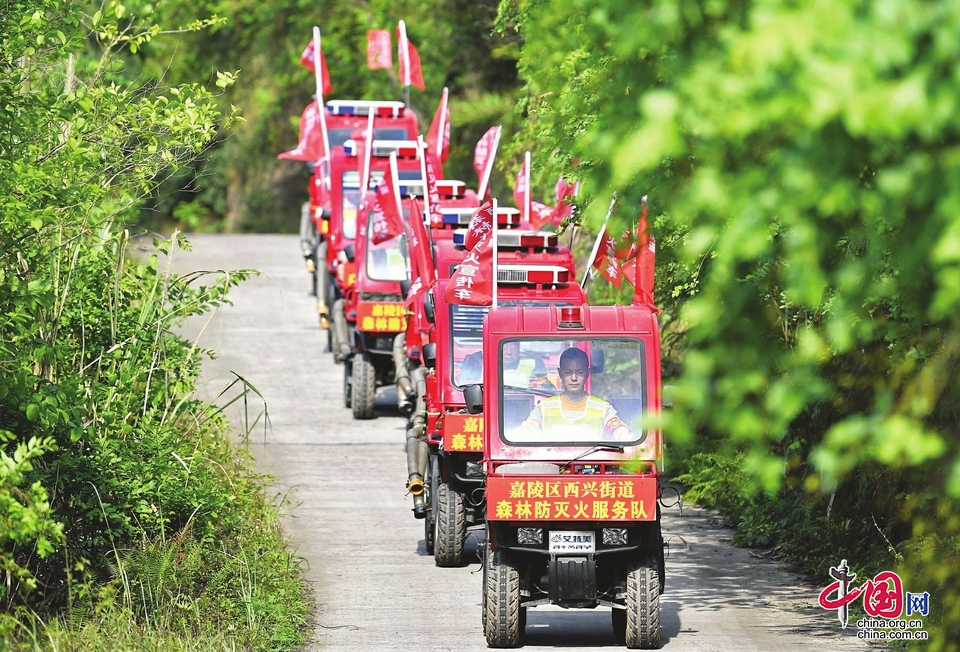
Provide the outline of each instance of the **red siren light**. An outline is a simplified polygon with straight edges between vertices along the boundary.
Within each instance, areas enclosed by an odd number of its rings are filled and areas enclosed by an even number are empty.
[[[572,307],[560,307],[560,321],[558,325],[561,328],[584,328],[582,320],[582,312],[580,306],[574,306]]]

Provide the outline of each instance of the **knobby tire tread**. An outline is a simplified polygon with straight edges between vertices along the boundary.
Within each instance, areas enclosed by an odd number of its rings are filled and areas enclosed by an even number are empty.
[[[625,645],[630,649],[658,649],[661,644],[659,581],[657,559],[649,557],[632,569],[627,576]]]
[[[373,364],[366,355],[354,356],[352,375],[352,401],[353,418],[361,420],[372,419],[374,415],[376,388],[376,372]]]
[[[518,570],[510,563],[506,551],[496,550],[488,557],[489,567],[486,574],[484,628],[488,646],[496,648],[514,647],[520,644],[521,609],[520,604],[520,578]]]
[[[434,550],[435,564],[439,567],[455,567],[463,565],[467,525],[466,524],[466,509],[463,496],[447,483],[441,483],[438,488],[436,522],[436,534],[434,542]]]

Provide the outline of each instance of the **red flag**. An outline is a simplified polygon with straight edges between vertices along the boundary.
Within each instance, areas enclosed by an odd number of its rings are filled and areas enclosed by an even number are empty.
[[[309,70],[315,74],[314,42],[311,40],[303,52],[300,59],[300,63]],[[329,95],[333,89],[326,63],[321,48],[320,53],[321,65],[322,95]]]
[[[556,211],[557,210],[537,201],[531,201],[530,223],[536,229],[542,227],[545,223],[550,222]]]
[[[576,195],[579,185],[579,181],[572,184],[567,183],[563,177],[559,177],[556,186],[556,195],[558,203],[551,216],[550,220],[552,224],[559,226],[565,218],[572,214],[572,205],[565,200]]]
[[[317,161],[323,158],[325,154],[323,140],[319,121],[318,102],[311,102],[302,113],[300,120],[300,131],[298,145],[295,149],[279,154],[277,158],[306,161]]]
[[[451,130],[450,123],[450,112],[448,104],[448,90],[445,86],[443,90],[440,103],[430,125],[426,140],[430,154],[438,159],[441,163],[446,161],[449,156],[450,134]]]
[[[475,148],[474,167],[477,174],[479,183],[478,194],[480,194],[480,200],[484,199],[487,193],[490,170],[492,166],[495,143],[497,142],[502,127],[498,125],[490,128],[478,142]]]
[[[476,210],[471,218],[464,240],[464,245],[467,250],[471,250],[485,237],[492,232],[493,225],[493,205],[491,201],[487,201],[480,207]]]
[[[492,232],[488,231],[478,243],[471,249],[452,275],[444,290],[444,296],[446,301],[451,304],[487,306],[492,304],[493,285],[492,281],[493,253]]]
[[[616,246],[616,240],[604,226],[603,230],[600,237],[601,243],[591,264],[611,283],[619,289],[622,283],[622,273],[620,264],[615,252]]]
[[[426,174],[426,191],[429,202],[429,217],[431,224],[443,225],[443,215],[440,209],[440,196],[437,184],[437,179],[432,162],[432,157],[426,155],[424,159]]]
[[[421,90],[425,90],[425,85],[423,80],[420,60],[419,55],[414,45],[407,38],[405,24],[401,19],[397,27],[398,50],[399,77],[402,85],[407,86],[413,85]]]
[[[367,33],[368,44],[367,49],[367,63],[368,69],[392,69],[393,64],[392,59],[391,36],[389,30],[368,30]]]
[[[385,172],[376,190],[373,210],[374,214],[371,227],[372,231],[371,239],[374,244],[379,244],[391,239],[403,233],[404,229],[401,205],[397,203],[397,195],[395,191],[395,181],[391,165]]]
[[[408,306],[421,294],[433,286],[437,278],[429,241],[421,212],[418,203],[414,200],[410,218],[410,250],[415,264],[417,276],[409,292],[405,302]]]
[[[640,304],[655,307],[654,296],[653,296],[655,280],[655,240],[649,235],[647,222],[648,208],[645,196],[641,201],[641,210],[638,220],[635,244],[630,253],[635,253],[631,259],[624,263],[622,267],[625,278],[635,289],[634,304]]]

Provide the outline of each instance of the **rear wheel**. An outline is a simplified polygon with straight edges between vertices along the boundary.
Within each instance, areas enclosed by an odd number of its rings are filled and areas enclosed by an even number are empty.
[[[348,360],[344,362],[344,376],[343,385],[344,405],[346,408],[350,408],[352,404],[352,362]]]
[[[354,419],[371,419],[374,415],[374,411],[376,384],[376,375],[375,368],[368,354],[364,354],[353,357],[352,384],[351,400]]]
[[[657,559],[651,555],[629,572],[627,576],[626,608],[625,613],[625,638],[626,646],[631,649],[656,649],[660,647],[661,640],[659,595],[660,589]]]
[[[507,551],[495,550],[487,558],[486,579],[484,589],[484,632],[488,646],[496,648],[517,646],[520,640],[521,628],[520,583],[519,572],[510,560]]]
[[[438,483],[435,518],[436,522],[434,547],[435,562],[438,567],[452,567],[459,566],[463,563],[466,534],[466,510],[463,494],[459,492],[450,483]]]

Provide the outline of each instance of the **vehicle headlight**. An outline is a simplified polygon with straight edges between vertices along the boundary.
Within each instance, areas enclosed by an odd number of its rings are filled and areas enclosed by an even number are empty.
[[[619,546],[626,545],[628,542],[627,528],[602,528],[602,542],[604,545]]]
[[[517,529],[517,540],[520,545],[538,545],[543,543],[543,528],[526,528],[522,527]]]

